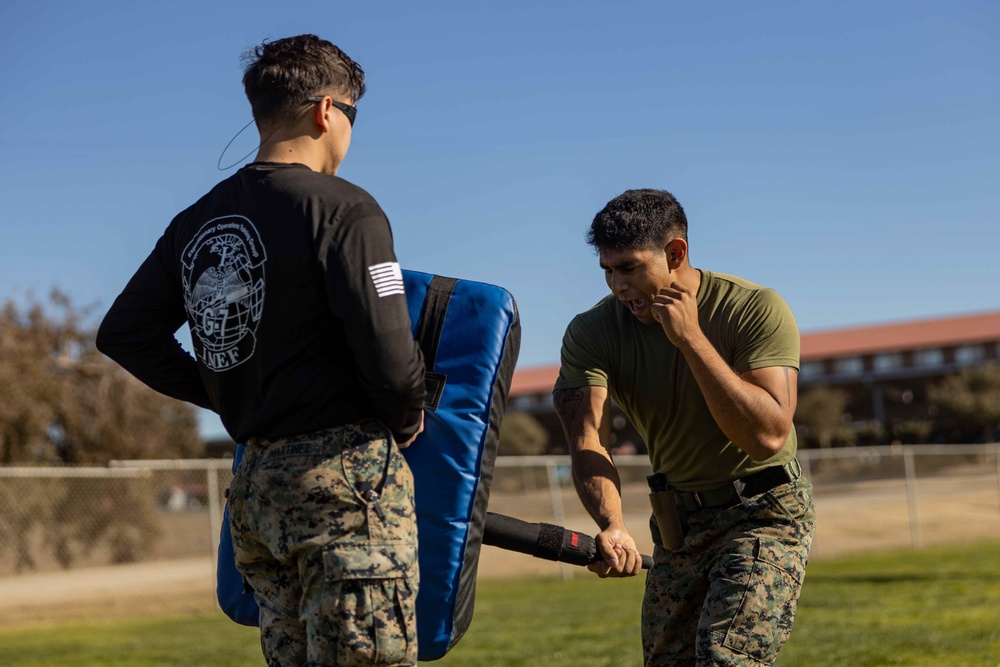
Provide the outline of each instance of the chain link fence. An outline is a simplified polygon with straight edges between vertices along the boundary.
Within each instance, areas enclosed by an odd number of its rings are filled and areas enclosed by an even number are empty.
[[[107,467],[0,467],[0,576],[102,565],[210,556],[217,550],[224,499],[223,493],[231,477],[232,460],[118,461]]]
[[[1000,539],[1000,444],[979,445],[926,445],[870,447],[799,451],[798,457],[804,473],[813,485],[818,517],[813,553],[814,558],[903,547],[913,548],[964,541]],[[551,522],[591,534],[597,530],[575,494],[568,457],[523,457],[498,459],[489,510],[527,520]],[[647,456],[615,457],[621,481],[623,510],[627,524],[641,551],[653,547],[646,528],[650,512],[646,476],[653,471]]]
[[[231,459],[115,462],[107,468],[0,468],[0,576],[120,563],[156,561],[197,557],[214,558],[221,526],[225,490],[231,478]],[[871,447],[799,451],[799,461],[813,484],[819,518],[814,558],[900,547],[922,548],[930,545],[975,540],[1000,539],[1000,445],[972,445]],[[489,510],[528,521],[552,523],[591,534],[597,531],[575,494],[568,456],[541,457],[499,457],[496,463]],[[647,457],[617,457],[626,521],[644,554],[653,548],[646,527],[649,513],[645,476],[652,471]]]

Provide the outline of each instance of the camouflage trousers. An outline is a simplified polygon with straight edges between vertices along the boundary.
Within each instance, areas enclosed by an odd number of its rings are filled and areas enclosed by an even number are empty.
[[[270,667],[310,666],[415,665],[417,657],[415,602],[418,589],[417,536],[412,475],[388,431],[378,422],[366,422],[278,440],[251,440],[229,489],[231,524],[237,567],[252,590],[260,607],[261,647]]]
[[[682,511],[682,522],[687,530],[683,547],[674,553],[661,548],[655,519],[650,521],[655,543],[654,565],[647,575],[642,612],[642,641],[646,667],[728,666],[753,667],[772,665],[790,633],[814,531],[815,517],[810,484],[804,476],[793,482],[787,483],[726,509],[705,508],[689,513]]]

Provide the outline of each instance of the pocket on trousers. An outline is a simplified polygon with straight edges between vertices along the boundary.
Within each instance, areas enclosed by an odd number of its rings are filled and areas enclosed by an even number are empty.
[[[794,484],[787,484],[775,488],[763,494],[763,498],[773,511],[777,512],[792,520],[799,521],[809,518],[811,507],[809,497],[803,489]]]
[[[799,554],[786,550],[780,543],[767,540],[758,540],[753,558],[742,560],[742,566],[747,568],[732,579],[742,584],[742,598],[724,640],[724,646],[764,663],[772,663],[790,634],[805,566]]]
[[[386,430],[377,422],[369,422],[358,427],[354,437],[345,447],[342,459],[344,476],[354,495],[367,510],[368,539],[374,542],[385,543],[410,542],[416,533],[413,478],[408,466]]]
[[[325,577],[336,597],[336,623],[339,629],[338,644],[338,665],[366,664],[377,665],[416,664],[416,615],[415,606],[417,574],[416,544],[404,542],[345,542],[328,545],[324,550]]]

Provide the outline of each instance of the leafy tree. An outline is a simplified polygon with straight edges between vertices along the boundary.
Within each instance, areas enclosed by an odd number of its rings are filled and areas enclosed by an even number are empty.
[[[545,452],[548,444],[549,436],[548,432],[537,419],[530,414],[522,412],[508,412],[504,417],[502,422],[498,450],[498,455],[539,455]]]
[[[822,386],[818,386],[804,392],[799,396],[794,421],[806,438],[818,443],[823,448],[830,447],[834,441],[853,443],[853,434],[844,424],[843,417],[851,396],[844,390]]]
[[[928,420],[912,420],[903,420],[895,422],[891,425],[890,430],[893,440],[903,444],[921,444],[929,442],[934,431],[935,422]]]
[[[951,421],[960,430],[982,433],[984,440],[992,440],[996,431],[1000,426],[1000,368],[996,364],[964,369],[959,373],[948,377],[938,383],[928,387],[928,398],[931,403],[939,407],[943,418]]]

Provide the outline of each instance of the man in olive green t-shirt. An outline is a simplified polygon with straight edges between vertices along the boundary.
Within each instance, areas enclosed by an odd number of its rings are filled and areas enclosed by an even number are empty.
[[[601,530],[596,539],[604,561],[590,566],[599,576],[633,576],[641,570],[641,558],[623,520],[619,477],[599,430],[610,397],[621,407],[646,442],[655,473],[649,483],[664,487],[649,525],[656,545],[643,603],[642,636],[645,665],[769,665],[789,636],[814,529],[811,487],[795,461],[796,439],[792,423],[797,394],[799,331],[789,307],[774,291],[736,277],[693,268],[689,262],[686,215],[672,194],[658,190],[630,190],[609,202],[592,223],[586,241],[596,249],[612,294],[571,321],[564,337],[554,403],[567,436],[575,483],[581,500]],[[659,524],[677,525],[676,542],[671,542],[670,531]]]

